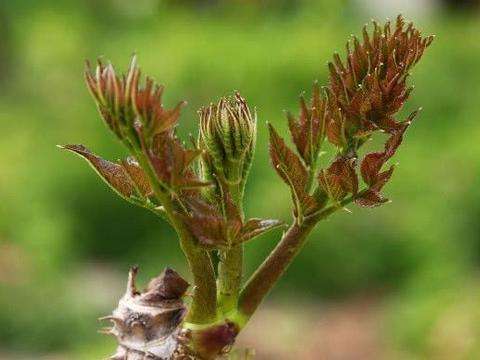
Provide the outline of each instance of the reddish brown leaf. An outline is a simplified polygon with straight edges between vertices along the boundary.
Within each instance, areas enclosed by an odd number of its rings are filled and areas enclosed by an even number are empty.
[[[234,205],[227,205],[227,214],[223,215],[217,208],[197,197],[187,198],[186,204],[190,213],[190,215],[178,214],[183,218],[184,222],[201,245],[207,248],[225,248],[236,242],[242,227],[242,222],[240,217],[238,211],[233,209]]]
[[[182,101],[173,109],[167,110],[163,107],[162,98],[164,87],[160,85],[155,84],[153,80],[147,77],[145,87],[137,89],[133,92],[133,102],[135,106],[135,110],[144,126],[144,135],[149,139],[153,139],[154,136],[161,133],[172,129],[176,124],[179,118],[181,108],[187,103]]]
[[[377,191],[370,189],[355,199],[356,204],[363,207],[374,207],[379,206],[389,201],[387,200],[389,199],[384,198],[382,194],[381,194]]]
[[[274,167],[277,172],[287,185],[289,185],[295,198],[299,201],[304,197],[306,184],[308,175],[306,169],[301,160],[293,151],[289,149],[282,138],[278,134],[273,127],[274,126],[269,125],[270,137],[270,148],[269,146],[271,160]]]
[[[351,160],[341,157],[334,161],[329,168],[320,171],[318,179],[321,187],[333,201],[340,201],[348,194],[356,194],[358,190],[358,178],[357,176]]]
[[[201,246],[208,248],[222,248],[228,246],[228,241],[224,219],[222,217],[202,215],[196,214],[192,216],[184,216],[184,221]]]
[[[248,241],[269,231],[282,225],[283,225],[283,222],[279,220],[265,219],[260,219],[254,218],[248,220],[243,226],[238,240],[236,242],[241,243]]]
[[[208,248],[216,248],[228,246],[228,242],[225,224],[225,219],[215,207],[205,202],[198,198],[189,198],[187,203],[190,213],[189,215],[185,214],[180,214],[189,229],[201,245]]]
[[[347,141],[345,132],[346,126],[346,118],[336,102],[330,99],[328,104],[329,110],[329,118],[326,123],[326,134],[329,142],[338,147],[343,148],[347,145]]]
[[[302,213],[304,216],[308,216],[314,213],[319,210],[319,209],[325,205],[325,201],[319,201],[317,200],[322,200],[313,196],[306,194],[302,200]]]
[[[144,171],[139,165],[137,161],[134,157],[130,156],[120,162],[122,166],[130,178],[131,182],[133,182],[138,191],[144,196],[148,197],[148,196],[152,195],[152,189],[149,181]]]
[[[125,135],[124,127],[132,125],[135,117],[133,108],[131,102],[131,96],[133,91],[138,85],[139,69],[136,64],[136,58],[133,57],[127,74],[122,77],[117,74],[114,68],[111,64],[107,65],[98,60],[96,69],[93,71],[89,63],[86,63],[85,78],[87,86],[97,105],[99,111],[105,122],[118,138],[124,139]]]
[[[403,106],[413,89],[407,86],[406,80],[413,66],[419,61],[427,47],[431,44],[433,37],[423,37],[419,31],[411,24],[407,24],[400,15],[394,25],[389,22],[383,28],[374,22],[372,32],[368,31],[366,26],[363,30],[363,37],[361,41],[355,37],[347,44],[347,53],[343,62],[336,53],[333,60],[329,65],[330,77],[330,84],[329,89],[336,104],[333,108],[341,108],[345,116],[341,123],[330,122],[329,141],[336,145],[341,146],[340,128],[344,128],[348,139],[354,134],[363,133],[371,129],[381,129],[392,134],[401,128],[402,124],[395,121],[394,116]]]
[[[372,185],[372,189],[375,189],[376,191],[380,191],[390,179],[393,173],[395,167],[393,164],[389,169],[378,174],[376,177],[375,183]]]
[[[202,152],[198,149],[185,149],[172,132],[164,132],[154,136],[152,144],[150,148],[142,141],[142,145],[144,152],[148,154],[151,162],[160,181],[168,185],[169,188],[173,190],[194,189],[210,185],[210,183],[203,181],[197,177],[191,167],[192,163]],[[141,134],[141,128],[139,131]]]
[[[406,121],[400,124],[399,128],[392,133],[386,142],[383,152],[376,152],[368,154],[365,156],[361,164],[361,174],[364,182],[372,188],[374,188],[378,191],[382,188],[390,178],[393,172],[394,168],[392,165],[388,170],[381,172],[383,166],[390,158],[394,156],[403,139],[405,133],[414,118],[418,112],[413,112]]]
[[[394,131],[390,137],[387,141],[385,145],[385,157],[389,158],[393,157],[396,151],[403,141],[403,137],[406,131],[418,113],[418,109],[410,115],[408,119],[399,126],[398,130]]]
[[[100,113],[109,127],[120,139],[124,140],[129,137],[136,121],[142,123],[144,140],[149,144],[155,135],[172,129],[176,124],[180,115],[180,111],[186,102],[180,102],[175,108],[168,110],[164,108],[162,102],[163,86],[157,85],[152,79],[147,77],[143,87],[140,83],[140,70],[136,63],[136,58],[134,55],[127,73],[119,76],[111,64],[105,66],[100,60],[94,73],[87,61],[85,76],[87,85],[96,103]]]
[[[135,187],[128,174],[122,166],[103,159],[92,153],[83,145],[62,145],[61,148],[68,150],[80,156],[86,160],[106,183],[116,192],[121,196],[129,200],[132,195],[137,195]]]
[[[325,136],[326,128],[326,124],[329,119],[328,108],[326,101],[320,94],[320,87],[316,81],[313,87],[312,98],[308,106],[303,96],[300,99],[300,113],[297,119],[292,114],[287,113],[289,128],[293,141],[300,155],[306,164],[311,166],[316,162],[319,151]]]
[[[363,160],[360,167],[361,173],[363,180],[367,185],[372,186],[376,185],[378,175],[385,161],[385,153],[381,152],[375,152],[366,155]]]

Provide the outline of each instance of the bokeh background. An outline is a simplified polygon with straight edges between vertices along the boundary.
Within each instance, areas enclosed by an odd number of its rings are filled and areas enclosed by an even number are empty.
[[[363,24],[372,18],[380,20],[402,13],[426,32],[438,37],[412,76],[416,88],[404,114],[422,105],[424,109],[395,159],[400,163],[386,193],[394,202],[374,210],[351,207],[353,214],[339,213],[317,228],[309,243],[240,338],[240,347],[255,347],[259,359],[480,359],[480,52],[480,14],[477,1],[393,0],[267,0],[261,1],[167,0],[2,0],[0,6],[0,359],[103,359],[113,350],[114,341],[97,333],[97,317],[109,313],[124,290],[127,268],[140,263],[142,282],[155,275],[167,264],[185,274],[185,264],[172,231],[154,216],[117,198],[82,161],[54,147],[59,143],[83,143],[106,158],[117,159],[125,153],[98,117],[82,79],[83,61],[102,55],[124,70],[132,53],[137,52],[142,69],[167,86],[165,102],[169,106],[184,98],[190,102],[182,117],[181,133],[196,132],[196,109],[237,88],[259,110],[259,136],[257,154],[248,187],[248,215],[290,219],[289,191],[271,170],[268,159],[265,120],[285,131],[284,108],[296,111],[298,94],[309,90],[313,80],[327,81],[326,64],[334,50],[342,51],[350,33],[358,34]],[[281,235],[278,231],[248,245],[247,273],[260,263]]]

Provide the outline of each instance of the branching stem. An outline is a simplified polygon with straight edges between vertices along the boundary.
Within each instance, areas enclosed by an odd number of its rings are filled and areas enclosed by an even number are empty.
[[[191,272],[193,276],[194,285],[194,289],[192,301],[189,311],[187,320],[192,323],[208,323],[216,320],[217,311],[215,274],[212,262],[209,253],[197,246],[192,235],[181,221],[175,214],[174,207],[170,196],[162,188],[156,177],[149,161],[143,153],[136,151],[136,158],[146,173],[151,183],[155,195],[164,208],[166,216],[178,234],[180,241],[180,245],[186,257]]]
[[[243,271],[243,263],[244,251],[243,244],[239,244],[220,252],[220,262],[218,268],[218,303],[224,315],[236,309],[238,302],[238,298],[242,283]],[[240,214],[242,221],[244,217],[243,208],[243,196],[242,189],[240,185],[240,180],[229,183],[232,185],[227,184],[229,193]],[[239,166],[231,166],[231,171],[237,171],[237,173],[232,174],[234,178],[240,179]]]
[[[262,301],[285,271],[303,247],[308,236],[318,222],[324,219],[339,209],[353,201],[353,196],[345,199],[339,204],[330,206],[319,212],[306,218],[301,224],[294,222],[283,236],[275,248],[250,278],[246,284],[240,295],[239,302],[239,311],[243,320],[242,327],[253,314]]]

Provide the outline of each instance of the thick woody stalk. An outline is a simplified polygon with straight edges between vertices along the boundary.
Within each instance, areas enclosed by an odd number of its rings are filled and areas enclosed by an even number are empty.
[[[238,318],[241,326],[244,326],[249,319],[254,313],[263,300],[281,277],[297,255],[302,249],[306,242],[307,238],[318,222],[324,219],[353,201],[353,196],[345,199],[337,205],[331,206],[307,218],[304,222],[300,224],[296,222],[292,224],[275,248],[255,272],[247,282],[240,295],[238,309],[239,313]]]
[[[187,319],[190,323],[206,323],[214,321],[216,317],[216,291],[215,274],[212,262],[208,253],[204,250],[195,245],[194,239],[181,220],[176,217],[171,199],[162,189],[155,176],[150,164],[143,155],[137,153],[138,159],[150,180],[155,194],[158,198],[165,210],[167,217],[179,236],[181,248],[185,255],[194,280],[194,291]]]
[[[359,205],[365,207],[375,207],[387,202],[381,191],[392,175],[394,166],[386,167],[402,142],[405,132],[415,117],[416,111],[404,121],[398,121],[395,116],[402,108],[413,88],[407,86],[407,78],[433,40],[432,36],[425,37],[410,23],[406,23],[401,15],[394,23],[388,22],[383,26],[373,22],[373,31],[369,32],[366,26],[363,30],[362,41],[355,37],[347,44],[347,56],[343,61],[337,53],[329,64],[330,80],[325,96],[320,96],[318,85],[314,86],[312,100],[309,106],[301,97],[299,118],[288,115],[289,127],[297,152],[296,154],[270,125],[270,153],[273,166],[284,182],[290,187],[294,204],[295,222],[284,235],[278,245],[252,276],[241,293],[239,303],[239,316],[246,322],[304,245],[307,237],[317,222],[353,200]],[[382,151],[369,153],[359,162],[357,151],[376,131],[390,134]],[[316,160],[324,137],[337,148],[337,154],[327,168],[320,169],[316,177],[315,170]],[[367,187],[364,191],[358,192],[360,176]],[[316,178],[318,182],[312,193],[312,182]],[[333,204],[322,210],[328,203]]]
[[[243,206],[243,199],[244,189],[254,150],[256,133],[256,116],[252,114],[245,100],[237,91],[233,97],[222,98],[216,105],[212,104],[200,110],[200,145],[205,149],[204,168],[209,169],[204,176],[208,179],[214,174],[217,185],[213,197],[223,204],[224,209],[231,201],[236,208],[241,221],[244,221]],[[243,244],[228,244],[227,248],[219,251],[220,261],[218,267],[218,299],[220,310],[225,314],[232,312],[236,309],[238,297],[240,292],[243,273]],[[226,221],[231,220],[225,212]]]
[[[276,247],[252,276],[241,293],[239,301],[239,307],[240,316],[245,323],[250,318],[284,272],[303,247],[309,234],[316,223],[305,223],[301,225],[293,224],[284,235]]]
[[[224,313],[230,312],[236,308],[241,287],[243,274],[244,248],[243,244],[239,244],[220,252],[220,262],[218,268],[218,299],[219,305]],[[241,178],[241,174],[237,174],[238,180],[232,183],[227,183],[228,190],[232,197],[232,201],[238,209],[242,221],[244,220],[243,205],[243,189],[240,188]],[[238,172],[238,166],[231,166],[231,172]]]
[[[417,111],[403,121],[395,118],[412,92],[406,80],[433,40],[432,36],[425,37],[410,23],[400,17],[381,26],[374,21],[372,32],[365,26],[361,39],[354,37],[349,41],[344,60],[337,53],[329,64],[329,83],[323,94],[319,85],[315,82],[310,102],[301,97],[299,115],[286,114],[294,150],[270,124],[270,156],[274,169],[290,189],[293,206],[293,222],[274,249],[241,289],[243,270],[243,244],[282,224],[276,220],[255,218],[245,219],[243,211],[243,194],[255,147],[256,131],[256,116],[238,92],[200,110],[200,140],[191,148],[182,143],[175,131],[183,102],[169,110],[162,105],[163,87],[147,77],[143,84],[134,56],[126,74],[119,77],[112,66],[99,61],[95,71],[87,64],[85,79],[101,116],[109,128],[128,149],[131,156],[115,162],[102,159],[82,145],[60,146],[84,158],[104,181],[123,199],[149,210],[167,220],[177,233],[194,281],[190,304],[183,303],[189,284],[170,268],[151,281],[145,292],[139,292],[135,286],[136,269],[131,270],[127,290],[112,315],[107,317],[114,325],[105,332],[117,336],[118,348],[113,360],[156,359],[193,359],[212,360],[229,353],[239,333],[303,247],[316,224],[351,202],[363,207],[376,207],[388,202],[382,192],[392,175],[395,166],[389,165]],[[382,149],[358,158],[358,149],[378,132],[389,134]],[[329,164],[322,168],[317,163],[325,140],[337,149]],[[210,256],[219,253],[220,260],[217,274]]]

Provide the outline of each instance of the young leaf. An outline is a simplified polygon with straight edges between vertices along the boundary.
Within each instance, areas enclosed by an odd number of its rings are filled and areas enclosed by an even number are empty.
[[[228,247],[228,242],[224,219],[219,216],[203,214],[194,214],[190,216],[186,215],[182,215],[185,223],[199,243],[202,246],[208,249],[216,249]]]
[[[89,90],[97,105],[99,112],[106,123],[119,139],[124,140],[126,132],[125,128],[132,125],[135,117],[131,99],[132,93],[137,90],[140,71],[136,63],[135,55],[131,61],[127,74],[123,76],[119,76],[111,64],[105,65],[99,59],[95,71],[91,68],[89,61],[86,63],[85,76],[86,83]]]
[[[379,193],[392,176],[394,169],[393,165],[383,172],[382,169],[387,161],[394,156],[396,151],[401,144],[405,133],[414,118],[418,112],[413,112],[405,122],[399,124],[398,129],[393,132],[387,140],[383,152],[375,152],[366,155],[362,161],[360,168],[363,181],[369,186],[369,190],[356,200],[358,205],[370,207],[380,205],[388,201],[388,200]]]
[[[385,152],[375,152],[366,155],[363,160],[360,167],[362,178],[365,183],[370,186],[374,186],[376,184],[378,175],[385,161]]]
[[[355,203],[360,206],[363,207],[376,207],[388,202],[388,199],[384,198],[382,194],[377,191],[373,189],[370,189],[365,192],[355,199]]]
[[[315,166],[316,161],[323,141],[325,136],[325,130],[328,117],[328,107],[326,101],[320,94],[320,87],[316,81],[313,87],[312,98],[308,106],[303,96],[300,97],[300,113],[297,119],[292,114],[287,113],[288,124],[291,135],[298,152],[304,161],[309,166]]]
[[[329,142],[334,145],[340,148],[345,148],[348,144],[348,143],[345,131],[346,123],[346,117],[336,103],[332,100],[329,100],[329,112],[330,116],[326,124],[326,135]],[[332,99],[332,97],[328,98]]]
[[[248,241],[269,231],[283,225],[283,222],[279,220],[275,220],[269,219],[269,220],[254,218],[247,221],[243,226],[240,233],[239,237],[236,241],[239,243],[242,243]]]
[[[130,177],[125,169],[120,165],[103,159],[92,153],[83,145],[61,145],[60,148],[70,151],[80,156],[86,160],[103,180],[118,194],[125,199],[131,201],[130,197],[134,195],[138,195],[135,186],[130,179]]]
[[[147,77],[145,85],[143,88],[134,88],[132,92],[132,99],[135,112],[144,127],[143,134],[148,143],[156,135],[172,129],[177,123],[180,116],[180,109],[186,105],[185,101],[179,102],[176,107],[170,110],[166,110],[163,106],[162,102],[162,98],[164,87],[155,83],[152,79]]]
[[[153,193],[150,183],[144,171],[139,165],[137,161],[133,156],[130,156],[120,162],[122,166],[128,175],[131,181],[135,186],[138,191],[145,197],[150,197]]]
[[[354,37],[347,44],[347,52],[344,62],[337,53],[329,65],[330,75],[329,96],[334,103],[330,105],[331,111],[339,107],[344,116],[340,121],[330,121],[330,128],[327,132],[329,140],[337,146],[343,147],[347,144],[356,150],[363,142],[354,141],[360,135],[368,134],[373,131],[380,129],[389,133],[393,133],[401,129],[403,125],[395,120],[394,115],[399,112],[410,95],[412,88],[407,86],[407,79],[411,70],[420,59],[433,40],[432,36],[423,37],[421,33],[411,24],[406,24],[402,16],[398,16],[395,24],[387,23],[383,28],[373,21],[373,29],[370,34],[366,27],[363,30],[363,37],[362,41]],[[343,128],[346,142],[340,137]]]
[[[141,141],[142,149],[148,156],[158,178],[164,184],[170,189],[177,192],[184,190],[192,189],[212,185],[209,183],[201,180],[197,177],[192,168],[193,161],[201,154],[201,150],[197,149],[186,149],[174,134],[172,130],[158,134],[154,136],[150,147],[143,141]],[[140,126],[137,130],[142,138],[142,129]]]
[[[240,232],[242,226],[242,222],[238,212],[233,209],[233,204],[227,206],[227,212],[226,216],[214,206],[197,197],[190,197],[186,199],[186,204],[188,208],[189,214],[179,214],[189,229],[198,241],[200,245],[208,249],[214,249],[227,248],[235,242]]]
[[[276,171],[286,184],[290,186],[297,214],[301,213],[303,199],[307,196],[306,191],[306,186],[308,174],[306,169],[301,160],[285,143],[283,139],[278,134],[271,124],[269,124],[270,140],[270,157],[273,165]]]
[[[351,159],[340,157],[331,164],[329,168],[321,170],[318,177],[320,187],[324,190],[332,201],[337,202],[343,199],[348,194],[356,194],[358,190],[358,179]]]

